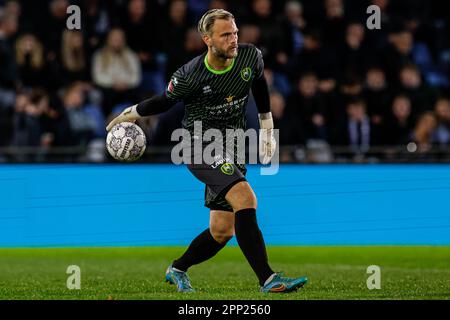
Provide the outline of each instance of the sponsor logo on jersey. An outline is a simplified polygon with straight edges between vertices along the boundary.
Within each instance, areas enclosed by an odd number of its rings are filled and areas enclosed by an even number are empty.
[[[224,99],[229,103],[233,101],[234,96],[229,95],[229,96]]]
[[[227,101],[224,104],[211,106],[207,106],[206,109],[208,113],[212,115],[225,114],[231,114],[235,108],[242,108],[245,106],[245,102],[248,96],[249,95],[247,95],[243,97],[238,99],[234,99],[235,97],[236,96],[231,96],[231,100],[230,97],[226,98],[223,98]],[[230,101],[231,102],[228,102],[228,98]]]
[[[242,69],[240,74],[241,74],[242,79],[245,81],[249,81],[251,77],[252,71],[253,70],[249,67],[247,67]]]
[[[225,164],[226,163],[231,164],[232,162],[232,161],[228,156],[224,158],[220,155],[216,155],[218,156],[214,156],[214,163],[212,164],[211,165],[212,168],[215,169],[221,165]]]
[[[203,94],[212,93],[212,91],[209,85],[206,86],[202,88],[203,90]]]

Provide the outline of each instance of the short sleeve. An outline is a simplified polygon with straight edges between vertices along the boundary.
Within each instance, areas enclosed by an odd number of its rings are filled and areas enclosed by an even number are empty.
[[[255,47],[256,53],[256,61],[255,74],[255,78],[259,79],[260,78],[263,76],[264,70],[264,63],[262,53],[259,49]]]
[[[166,97],[171,100],[178,101],[183,100],[187,98],[190,92],[190,87],[188,82],[181,68],[173,74],[166,88]]]

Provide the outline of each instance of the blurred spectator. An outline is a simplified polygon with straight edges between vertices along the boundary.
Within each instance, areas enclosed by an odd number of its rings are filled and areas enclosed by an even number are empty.
[[[103,106],[104,115],[107,116],[115,105],[124,102],[133,102],[136,98],[135,90],[141,81],[141,71],[138,56],[132,50],[127,47],[124,32],[120,29],[116,28],[111,30],[108,36],[105,47],[96,52],[94,56],[92,68],[92,76],[94,83],[102,89],[104,99]]]
[[[396,76],[402,67],[409,64],[415,64],[419,69],[421,73],[428,77],[428,76],[433,77],[433,73],[435,68],[433,59],[428,47],[425,43],[414,42],[414,34],[404,26],[401,26],[393,30],[389,36],[390,46],[385,50],[383,50],[383,56],[385,67],[388,72],[389,80],[396,81]]]
[[[325,16],[322,22],[323,27],[324,42],[333,48],[337,48],[339,44],[343,42],[346,22],[345,19],[345,15],[344,0],[324,0],[324,4]]]
[[[156,25],[152,22],[155,18],[154,13],[148,12],[147,3],[145,0],[130,0],[127,6],[127,10],[124,16],[121,20],[121,26],[125,33],[127,38],[127,42],[129,46],[138,56],[143,70],[146,71],[155,69],[155,55],[156,51],[155,44],[159,43],[161,34],[158,32],[153,32],[152,37],[142,37],[150,30],[156,30]]]
[[[281,25],[283,36],[283,43],[284,51],[287,55],[290,60],[295,56],[299,54],[304,44],[304,39],[302,31],[306,26],[306,21],[303,17],[303,8],[301,3],[295,0],[291,0],[286,3],[284,9],[284,14],[281,20]]]
[[[271,108],[274,124],[274,128],[278,130],[279,136],[278,142],[280,146],[291,145],[297,145],[305,143],[302,139],[302,134],[299,129],[301,127],[295,123],[285,115],[285,99],[279,92],[275,91],[270,91],[270,100]],[[280,160],[283,162],[289,162],[293,160],[294,156],[291,150],[280,149]]]
[[[228,4],[226,0],[211,0],[209,3],[208,8],[211,9],[221,9],[228,10]],[[202,11],[200,17],[205,12],[203,11]]]
[[[201,37],[196,28],[191,28],[187,30],[186,37],[184,41],[184,54],[189,60],[203,53],[206,49],[206,47]]]
[[[17,25],[18,31],[20,34],[22,30],[24,25],[26,24],[22,16],[22,10],[21,3],[17,0],[8,0],[10,1],[5,1],[4,10],[5,15],[9,17],[13,17],[17,20],[18,26]]]
[[[449,146],[450,144],[450,100],[447,98],[441,98],[436,101],[435,107],[435,112],[437,120],[437,127],[434,133],[433,138],[433,142],[442,147]]]
[[[339,66],[341,74],[354,73],[361,77],[363,76],[366,70],[367,66],[371,61],[371,53],[366,47],[364,42],[365,32],[365,26],[358,22],[352,22],[346,27],[345,40],[343,44],[339,46]]]
[[[13,130],[12,123],[12,109],[14,105],[15,95],[15,90],[18,86],[20,81],[17,66],[15,60],[13,51],[9,40],[17,32],[17,17],[13,15],[7,15],[0,7],[0,147],[9,144],[12,137]]]
[[[167,55],[166,79],[169,79],[176,70],[182,65],[190,60],[183,56],[184,44],[187,30],[191,25],[190,17],[188,15],[188,8],[185,0],[174,0],[170,2],[168,10],[168,19],[160,26],[164,30],[163,45],[164,51]]]
[[[285,100],[288,96],[291,90],[290,82],[289,81],[285,74],[279,72],[275,72],[271,69],[269,68],[265,68],[264,70],[264,74],[268,85],[269,91],[274,90],[282,94]]]
[[[341,81],[337,91],[338,91],[333,106],[333,110],[331,111],[332,117],[336,121],[338,121],[347,115],[347,107],[350,102],[358,99],[362,97],[363,91],[363,83],[358,75],[350,73],[346,75],[344,79]]]
[[[376,5],[380,10],[381,16],[380,23],[383,27],[375,32],[367,31],[366,35],[368,46],[376,52],[378,52],[385,48],[388,42],[388,31],[392,30],[391,24],[392,26],[391,5],[391,0],[370,0],[368,5]]]
[[[252,0],[251,5],[251,10],[247,21],[253,25],[257,25],[260,30],[260,35],[258,40],[258,46],[262,53],[265,61],[265,65],[276,70],[288,63],[288,54],[283,50],[282,41],[282,31],[277,22],[273,13],[271,0]]]
[[[91,56],[96,50],[100,48],[108,33],[111,25],[110,16],[102,0],[85,0],[82,2],[81,11],[83,12],[82,17],[82,30],[85,37],[87,41],[87,46],[86,47],[88,55]]]
[[[412,139],[416,144],[418,153],[427,153],[432,148],[433,144],[433,137],[435,133],[437,126],[437,122],[436,117],[433,112],[428,111],[420,116],[414,129],[412,135]]]
[[[42,35],[41,37],[45,46],[47,50],[47,58],[51,61],[56,59],[61,47],[62,35],[63,31],[66,29],[67,13],[67,9],[70,4],[68,0],[51,0],[49,7],[49,14],[47,18],[41,19],[39,27],[42,31]]]
[[[400,94],[394,98],[392,103],[391,112],[386,115],[386,119],[383,128],[383,138],[384,144],[391,145],[406,145],[411,139],[411,133],[413,128],[414,122],[413,116],[411,112],[411,102],[408,96]]]
[[[378,145],[380,142],[380,128],[371,122],[367,113],[365,101],[361,99],[354,99],[348,103],[346,110],[347,114],[346,118],[336,127],[334,137],[334,143],[343,146],[349,146],[355,154],[364,153],[368,151],[371,146]]]
[[[50,104],[50,98],[46,92],[38,89],[33,91],[29,94],[25,93],[18,94],[15,106],[14,123],[15,131],[13,143],[16,146],[41,147],[43,152],[53,146],[62,146],[67,145],[70,141],[68,138],[70,134],[68,125],[65,114]],[[41,154],[25,154],[16,159],[23,161],[38,161],[43,155],[41,151]]]
[[[401,68],[399,75],[400,81],[400,86],[399,90],[406,93],[409,97],[411,99],[413,111],[414,113],[419,114],[424,112],[428,110],[432,110],[435,98],[435,91],[425,83],[423,83],[419,69],[415,65],[409,64]]]
[[[38,87],[46,86],[48,82],[46,78],[48,74],[48,70],[46,70],[44,51],[42,44],[33,34],[23,34],[17,39],[15,47],[16,47],[16,61],[18,65],[20,77],[23,85],[30,88],[40,86]]]
[[[323,47],[320,32],[317,30],[306,28],[304,32],[304,45],[302,49],[295,59],[294,61],[295,65],[290,71],[291,78],[295,78],[299,74],[307,72],[313,72],[317,75],[319,79],[323,79],[336,78],[337,66],[333,57],[334,53],[326,48]]]
[[[287,117],[285,113],[285,106],[286,106],[284,97],[280,93],[276,91],[270,91],[270,99],[271,109],[273,117],[274,123],[274,127],[279,130],[279,141],[280,145],[290,145],[301,144],[303,143],[299,125]]]
[[[0,8],[0,89],[15,89],[17,86],[19,81],[19,77],[13,51],[11,44],[9,40],[17,31],[18,26],[17,23],[17,18],[14,16],[7,16],[5,12]]]
[[[243,24],[243,25],[239,27],[239,42],[242,43],[250,43],[254,44],[258,46],[261,33],[261,32],[260,28],[256,25],[252,24]]]
[[[363,91],[363,95],[367,105],[369,115],[374,123],[381,124],[386,116],[389,112],[390,94],[384,71],[379,67],[372,67],[367,70],[365,81],[365,85]]]
[[[42,132],[40,117],[45,111],[45,104],[40,101],[31,101],[30,97],[24,94],[21,94],[17,96],[15,107],[14,121],[15,133],[13,144],[16,146],[39,146],[40,144]]]
[[[96,129],[96,122],[86,111],[85,97],[82,86],[78,84],[74,84],[67,89],[63,96],[63,105],[66,111],[69,123],[71,140],[71,145],[78,146],[87,146],[88,144],[94,137]]]
[[[67,84],[77,81],[90,81],[89,62],[85,49],[83,36],[80,31],[72,30],[65,30],[62,36],[62,41],[61,60],[64,82]]]
[[[311,73],[306,73],[301,76],[298,82],[297,88],[289,97],[288,101],[287,114],[296,124],[298,126],[302,128],[303,136],[302,138],[306,141],[310,139],[319,139],[326,140],[328,135],[327,131],[326,114],[327,112],[326,107],[318,90],[318,80],[315,74]]]
[[[141,89],[146,94],[160,92],[164,90],[165,84],[165,80],[164,67],[161,61],[161,57],[158,53],[158,46],[163,41],[164,35],[159,32],[153,32],[153,37],[142,37],[150,30],[158,30],[160,26],[156,23],[160,9],[157,3],[149,2],[142,0],[130,0],[127,5],[125,14],[123,14],[120,23],[126,35],[128,44],[130,48],[137,53],[142,67],[142,78]]]
[[[412,64],[413,62],[411,55],[411,51],[413,46],[413,35],[408,31],[404,29],[399,30],[393,30],[389,35],[389,44],[387,48],[383,52],[382,57],[385,69],[388,73],[388,81],[393,83],[397,80],[397,76],[399,72],[401,67],[407,64]]]
[[[9,1],[5,1],[4,6],[4,10],[7,15],[12,15],[18,18],[21,16],[21,6],[18,0],[10,0]]]

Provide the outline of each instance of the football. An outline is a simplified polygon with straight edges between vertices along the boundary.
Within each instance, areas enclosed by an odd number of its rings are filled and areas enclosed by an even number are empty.
[[[142,129],[136,124],[129,122],[124,122],[117,124],[108,132],[106,140],[106,146],[109,153],[116,160],[127,162],[132,162],[138,160],[143,154],[146,148],[146,137]]]

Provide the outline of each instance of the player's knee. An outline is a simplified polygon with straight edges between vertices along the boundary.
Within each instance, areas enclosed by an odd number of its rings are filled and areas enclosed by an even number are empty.
[[[211,233],[214,239],[219,243],[224,244],[226,243],[233,237],[234,233],[234,229],[232,228],[211,228]]]
[[[238,202],[233,208],[235,212],[236,212],[243,209],[252,208],[256,209],[257,207],[257,201],[256,197],[253,192],[246,194],[242,199],[242,201]]]
[[[237,212],[244,209],[252,208],[256,209],[257,207],[257,199],[253,192],[249,192],[248,194],[242,195],[242,197],[237,201],[231,204],[233,208],[234,212]]]
[[[257,209],[257,199],[250,185],[246,182],[242,182],[237,184],[227,193],[226,198],[232,207],[235,213],[236,212],[243,209],[252,208]]]

